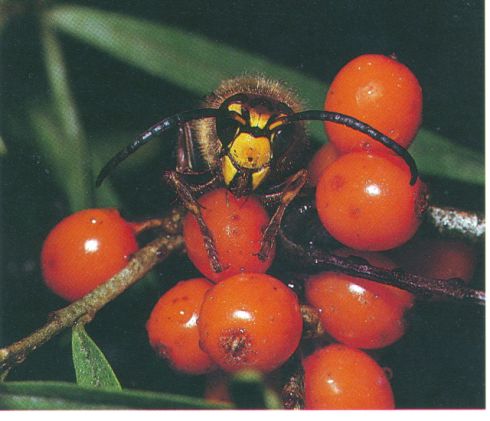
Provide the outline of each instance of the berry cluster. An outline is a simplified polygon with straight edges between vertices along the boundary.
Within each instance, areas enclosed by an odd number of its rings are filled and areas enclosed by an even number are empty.
[[[199,208],[210,235],[203,235],[200,223],[193,214],[187,214],[183,224],[183,234],[188,257],[204,277],[179,282],[162,296],[153,309],[146,326],[150,343],[158,355],[167,359],[176,370],[189,374],[203,374],[219,369],[228,373],[250,368],[267,374],[279,368],[294,355],[302,355],[309,348],[301,349],[303,329],[302,305],[308,305],[316,312],[326,335],[302,361],[305,408],[320,409],[394,408],[395,401],[386,372],[367,352],[391,345],[402,337],[406,328],[405,315],[414,306],[414,296],[404,290],[333,271],[318,273],[308,278],[301,298],[281,280],[267,274],[275,258],[275,247],[271,249],[264,260],[259,257],[263,235],[271,217],[258,198],[252,195],[236,197],[227,189],[215,189],[200,197]],[[427,189],[419,178],[412,185],[410,171],[405,162],[382,145],[349,128],[330,123],[324,123],[329,143],[318,151],[309,166],[309,184],[316,187],[316,206],[320,220],[330,235],[346,247],[333,252],[339,256],[356,256],[379,268],[392,269],[401,265],[426,276],[470,279],[474,265],[474,255],[470,249],[460,254],[453,243],[443,253],[453,253],[449,260],[441,252],[431,265],[420,263],[420,247],[406,245],[411,252],[394,252],[397,263],[377,252],[399,248],[408,242],[417,232],[427,205]],[[42,266],[46,284],[61,297],[73,301],[85,295],[123,268],[131,254],[137,250],[136,225],[123,220],[117,211],[92,209],[76,213],[63,221],[48,235],[42,253]],[[343,113],[363,121],[394,139],[400,146],[408,147],[415,137],[421,121],[422,93],[417,80],[409,69],[393,58],[377,55],[366,55],[351,61],[337,75],[326,97],[325,110]],[[213,270],[207,245],[211,240],[214,244],[223,270],[218,273]],[[438,262],[458,262],[458,255],[464,270],[435,269]],[[434,244],[433,253],[436,257],[444,246]]]
[[[283,364],[294,353],[300,341],[302,329],[302,320],[300,308],[296,295],[279,280],[269,275],[257,273],[245,273],[235,275],[215,285],[201,278],[180,282],[162,296],[152,312],[147,324],[147,329],[151,344],[160,355],[167,357],[176,369],[193,374],[208,372],[216,365],[227,372],[233,372],[248,368],[269,372]]]
[[[397,247],[408,241],[416,232],[427,204],[426,188],[419,178],[413,186],[409,183],[410,173],[402,160],[382,145],[365,136],[360,135],[351,129],[330,123],[325,123],[325,129],[330,141],[327,151],[335,150],[337,153],[319,151],[320,154],[340,155],[337,159],[329,158],[326,163],[314,158],[313,163],[320,162],[315,166],[328,165],[320,170],[314,169],[314,174],[321,173],[317,183],[316,197],[317,209],[322,222],[330,234],[344,245],[360,250],[382,251]],[[365,55],[350,61],[336,76],[326,97],[325,108],[356,117],[393,138],[400,146],[408,147],[414,138],[421,122],[422,92],[417,80],[408,68],[394,59],[380,55]]]

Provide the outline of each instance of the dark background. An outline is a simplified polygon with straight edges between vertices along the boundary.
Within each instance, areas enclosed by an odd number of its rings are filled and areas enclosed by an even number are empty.
[[[437,131],[455,141],[484,154],[483,2],[477,1],[231,1],[145,1],[81,1],[73,3],[96,7],[179,27],[263,56],[329,83],[342,66],[357,55],[368,53],[396,54],[417,76],[424,91],[424,127]],[[16,137],[6,118],[8,114],[22,115],[22,104],[25,99],[46,96],[47,88],[34,14],[27,13],[12,20],[5,29],[1,49],[1,91],[2,135],[10,153],[0,159],[1,178],[0,203],[1,233],[0,344],[10,343],[41,325],[48,312],[65,305],[62,300],[52,297],[42,284],[38,261],[43,239],[51,227],[69,212],[65,198],[55,185],[42,157],[32,144]],[[484,407],[484,367],[483,310],[444,303],[421,303],[412,316],[412,328],[404,338],[393,346],[376,353],[382,364],[391,367],[394,373],[392,382],[399,407]],[[127,140],[162,117],[195,106],[198,97],[118,61],[78,41],[62,36],[73,91],[88,135],[114,128],[127,132]],[[175,375],[161,362],[156,360],[148,346],[143,326],[159,293],[181,277],[194,274],[193,269],[186,266],[177,275],[174,266],[178,258],[159,267],[159,276],[165,283],[134,288],[101,312],[87,329],[106,354],[125,387],[200,394],[204,379]],[[164,190],[159,181],[159,157],[155,157],[147,166],[116,176],[115,183],[124,200],[123,213],[130,218],[157,213],[172,196]],[[73,381],[68,335],[62,335],[38,351],[10,375],[9,379],[45,379]],[[441,203],[483,211],[483,188],[433,178],[432,184]],[[484,270],[480,267],[477,276],[482,280]]]

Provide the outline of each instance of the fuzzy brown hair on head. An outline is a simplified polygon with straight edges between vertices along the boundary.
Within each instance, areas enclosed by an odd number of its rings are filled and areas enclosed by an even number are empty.
[[[244,75],[235,78],[222,81],[219,87],[210,95],[205,99],[204,106],[211,108],[219,108],[226,99],[236,94],[241,93],[253,95],[258,95],[270,98],[276,101],[282,102],[291,108],[294,113],[301,111],[302,105],[294,92],[283,84],[275,80],[269,79],[261,75]]]
[[[259,95],[286,104],[295,113],[302,110],[303,106],[294,91],[287,87],[282,83],[275,80],[269,79],[261,75],[249,74],[222,81],[218,88],[204,100],[203,108],[219,108],[225,100],[236,94],[242,93],[252,95]],[[199,145],[200,151],[205,161],[212,167],[218,165],[217,159],[220,151],[220,143],[217,137],[215,119],[203,119],[194,122],[192,126],[194,135]]]

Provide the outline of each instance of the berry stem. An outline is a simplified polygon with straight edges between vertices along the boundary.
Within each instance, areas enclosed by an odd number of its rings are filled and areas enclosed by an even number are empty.
[[[176,207],[171,209],[169,215],[163,218],[153,218],[140,221],[131,222],[130,224],[135,234],[138,235],[145,231],[152,229],[160,229],[165,233],[171,235],[176,235],[181,233],[181,220],[182,216],[186,211],[181,207]]]
[[[304,409],[304,393],[303,376],[303,372],[301,368],[298,368],[298,371],[292,374],[284,386],[281,392],[281,396],[284,408],[287,409]]]
[[[46,324],[26,337],[0,350],[0,372],[4,376],[15,366],[23,362],[30,353],[64,330],[73,326],[78,323],[86,324],[92,320],[97,312],[148,273],[156,264],[161,262],[173,252],[182,249],[184,245],[182,236],[178,235],[172,236],[168,235],[157,238],[134,254],[126,267],[107,281],[82,298],[61,309],[51,313]]]
[[[303,330],[302,337],[306,339],[313,338],[321,337],[325,333],[319,317],[318,311],[310,305],[302,304],[301,307],[301,312],[303,323]]]

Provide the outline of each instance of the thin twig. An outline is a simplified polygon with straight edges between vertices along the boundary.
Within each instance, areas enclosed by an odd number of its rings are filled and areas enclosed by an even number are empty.
[[[362,259],[354,256],[348,258],[339,256],[317,249],[313,251],[306,251],[286,237],[282,231],[280,234],[281,242],[289,254],[289,261],[300,262],[302,268],[309,273],[323,271],[336,271],[404,289],[415,294],[420,297],[441,297],[447,299],[466,303],[484,305],[486,299],[484,291],[472,289],[464,286],[463,282],[458,280],[449,280],[429,278],[406,272],[400,269],[388,270],[372,266]]]
[[[427,222],[431,225],[441,234],[455,237],[475,242],[483,240],[485,235],[485,218],[482,214],[451,208],[433,206],[429,206],[426,214]]]
[[[161,236],[134,254],[126,267],[106,282],[82,298],[61,309],[51,313],[47,323],[39,329],[26,337],[0,350],[0,372],[7,372],[16,365],[22,363],[28,355],[56,335],[78,323],[89,323],[98,311],[143,277],[158,263],[162,261],[171,253],[184,247],[182,236]]]

